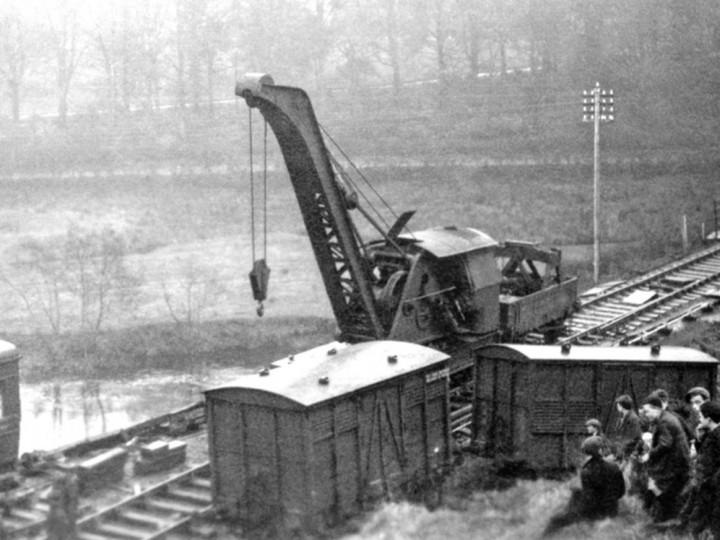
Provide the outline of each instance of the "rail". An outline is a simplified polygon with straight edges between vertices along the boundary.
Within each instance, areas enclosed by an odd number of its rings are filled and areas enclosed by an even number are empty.
[[[137,494],[79,520],[77,524],[77,539],[82,540],[124,539],[133,540],[153,540],[163,538],[170,533],[187,526],[194,517],[208,514],[212,508],[211,482],[209,476],[209,463],[205,463],[178,474]]]
[[[621,345],[644,343],[684,318],[709,308],[717,301],[720,288],[720,245],[713,246],[625,282],[584,303],[564,324],[558,343]],[[647,295],[645,299],[633,301],[632,297],[634,293]]]

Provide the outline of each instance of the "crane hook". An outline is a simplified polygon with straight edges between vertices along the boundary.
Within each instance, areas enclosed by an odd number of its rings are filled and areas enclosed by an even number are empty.
[[[264,313],[264,308],[263,303],[267,296],[269,282],[270,268],[268,267],[265,259],[259,259],[253,262],[253,267],[249,274],[250,281],[254,299],[258,302],[258,306],[256,310],[258,316],[262,317]]]

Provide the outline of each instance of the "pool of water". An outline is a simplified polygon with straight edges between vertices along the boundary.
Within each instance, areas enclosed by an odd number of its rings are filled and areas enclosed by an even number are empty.
[[[155,416],[175,410],[203,399],[202,390],[231,381],[234,377],[250,371],[244,368],[230,368],[211,371],[201,375],[160,372],[144,374],[132,380],[55,381],[35,384],[21,384],[22,413],[20,443],[20,453],[36,450],[49,450],[127,427]]]

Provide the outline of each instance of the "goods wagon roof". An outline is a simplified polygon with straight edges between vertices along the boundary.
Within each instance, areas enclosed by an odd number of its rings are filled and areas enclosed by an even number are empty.
[[[403,240],[415,242],[438,258],[442,258],[480,249],[494,247],[499,244],[488,235],[476,229],[468,228],[445,227],[430,229],[400,236]]]
[[[365,342],[354,344],[332,343],[286,358],[274,363],[275,368],[267,370],[265,376],[259,373],[240,376],[234,382],[205,391],[210,395],[216,391],[235,390],[240,393],[247,391],[273,394],[303,406],[309,406],[347,394],[417,370],[435,365],[449,358],[445,353],[417,344],[389,340]]]
[[[714,363],[718,362],[715,358],[701,351],[686,347],[662,346],[654,353],[652,347],[646,346],[607,347],[603,346],[572,346],[565,353],[560,345],[521,345],[509,344],[507,345],[493,345],[485,347],[479,352],[483,356],[492,356],[500,350],[509,351],[514,358],[531,361],[587,361],[650,362]]]

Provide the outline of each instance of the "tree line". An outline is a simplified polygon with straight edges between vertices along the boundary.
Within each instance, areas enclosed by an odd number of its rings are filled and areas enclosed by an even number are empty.
[[[446,82],[492,77],[504,78],[521,71],[538,84],[537,101],[543,100],[542,86],[559,80],[581,86],[600,80],[652,95],[655,115],[681,113],[691,120],[717,111],[720,76],[720,4],[712,0],[491,0],[133,0],[87,3],[80,0],[6,0],[0,8],[0,78],[8,98],[0,114],[16,122],[51,97],[61,126],[70,112],[98,111],[120,115],[136,110],[151,112],[167,106],[214,112],[214,104],[240,73],[253,70],[270,72],[278,81],[307,86],[320,95],[333,89],[387,85],[398,95],[412,82],[431,79]]]

